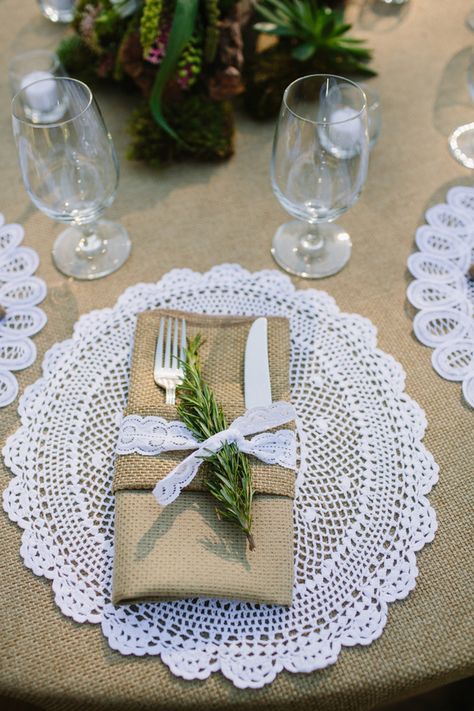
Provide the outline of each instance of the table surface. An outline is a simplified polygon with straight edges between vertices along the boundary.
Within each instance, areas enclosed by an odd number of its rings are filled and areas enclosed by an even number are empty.
[[[63,617],[54,603],[50,582],[36,577],[24,567],[19,556],[20,530],[3,515],[0,519],[0,581],[1,611],[0,694],[29,701],[50,709],[142,708],[167,709],[243,709],[258,704],[261,708],[284,709],[304,703],[321,711],[367,709],[377,703],[393,701],[474,673],[473,555],[471,546],[474,475],[473,412],[463,403],[459,384],[441,380],[430,367],[431,351],[417,342],[412,333],[412,312],[406,301],[406,259],[414,249],[414,234],[428,205],[442,201],[449,186],[472,183],[471,175],[449,156],[446,139],[450,129],[473,118],[464,72],[474,36],[464,24],[470,4],[464,0],[412,0],[402,12],[371,3],[351,3],[348,12],[360,36],[367,37],[375,52],[374,64],[380,75],[371,83],[379,89],[383,110],[382,134],[372,156],[367,184],[360,201],[340,220],[353,237],[353,253],[349,266],[336,276],[313,284],[295,279],[297,286],[322,288],[335,297],[341,309],[366,315],[378,327],[379,345],[399,360],[407,371],[406,390],[425,410],[430,424],[424,441],[440,466],[440,481],[429,497],[438,515],[439,529],[435,541],[418,555],[418,585],[406,600],[390,605],[387,625],[381,638],[369,646],[343,650],[336,666],[310,674],[281,674],[272,685],[256,691],[238,691],[218,673],[204,682],[187,682],[174,677],[158,658],[127,658],[111,651],[97,626],[77,624]],[[64,31],[40,17],[36,3],[2,0],[0,7],[0,52],[4,69],[1,81],[0,206],[8,222],[19,221],[26,229],[25,243],[39,251],[42,262],[37,274],[47,281],[49,292],[43,306],[50,321],[35,339],[40,354],[37,363],[18,376],[22,388],[39,377],[42,354],[55,342],[68,337],[80,313],[111,305],[126,287],[140,281],[156,281],[172,267],[189,267],[202,272],[217,263],[237,262],[252,270],[274,267],[269,250],[272,234],[285,215],[270,191],[269,164],[273,126],[239,118],[235,157],[223,165],[182,164],[157,171],[125,159],[128,138],[125,131],[130,102],[116,89],[99,89],[97,96],[121,157],[122,173],[118,194],[109,215],[122,221],[133,239],[133,252],[127,264],[114,275],[90,284],[66,279],[54,269],[50,256],[53,240],[61,229],[32,207],[21,182],[10,126],[6,64],[15,53],[37,47],[54,48]],[[0,442],[19,426],[15,406],[0,411]],[[9,481],[9,472],[0,466],[2,490]]]

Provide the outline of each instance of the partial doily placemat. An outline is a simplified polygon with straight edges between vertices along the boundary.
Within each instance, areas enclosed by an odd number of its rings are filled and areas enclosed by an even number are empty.
[[[462,382],[464,399],[474,408],[474,189],[467,187],[454,187],[447,192],[446,203],[433,206],[426,213],[427,224],[417,228],[416,243],[419,250],[408,258],[408,268],[415,279],[407,288],[407,297],[411,304],[419,310],[414,319],[414,333],[424,345],[433,348],[432,363],[435,370],[445,379]]]
[[[33,275],[39,264],[39,258],[35,251],[27,247],[20,246],[24,236],[23,226],[16,224],[4,224],[4,217],[0,213],[0,407],[4,407],[14,400],[18,391],[18,383],[12,371],[18,371],[31,365],[36,360],[36,348],[30,337],[42,329],[46,322],[46,314],[36,306],[46,297],[46,286],[44,282]]]
[[[42,378],[28,388],[20,401],[21,427],[4,446],[3,455],[14,476],[4,495],[4,509],[24,529],[21,551],[26,567],[52,580],[55,599],[62,612],[78,621],[99,623],[110,646],[122,654],[159,655],[175,675],[188,679],[202,679],[219,670],[238,687],[260,687],[271,682],[280,671],[307,672],[335,663],[342,645],[369,644],[381,634],[386,623],[388,603],[405,597],[414,588],[417,571],[415,553],[434,537],[436,517],[426,497],[437,478],[437,466],[421,442],[427,422],[421,409],[404,392],[404,371],[393,358],[377,349],[375,327],[363,317],[340,313],[332,298],[319,290],[296,290],[289,278],[274,270],[250,273],[236,265],[223,265],[201,275],[188,270],[173,270],[156,284],[140,284],[127,290],[113,308],[92,312],[78,320],[72,339],[56,345],[45,356]],[[285,316],[291,321],[291,355],[290,378],[301,452],[294,507],[294,546],[296,575],[292,608],[210,599],[200,599],[113,606],[110,601],[112,560],[114,499],[111,488],[118,431],[127,396],[131,351],[137,312],[158,308],[218,314]]]

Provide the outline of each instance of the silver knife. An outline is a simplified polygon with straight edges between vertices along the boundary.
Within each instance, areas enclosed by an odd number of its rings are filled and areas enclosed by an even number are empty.
[[[245,404],[247,409],[258,407],[266,407],[272,404],[271,386],[270,377],[268,352],[267,323],[267,319],[262,317],[255,320],[250,328],[246,344],[244,370],[244,384]]]

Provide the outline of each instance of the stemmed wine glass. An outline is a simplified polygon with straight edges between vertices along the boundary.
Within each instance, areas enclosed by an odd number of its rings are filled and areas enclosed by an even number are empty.
[[[78,80],[62,77],[51,77],[31,83],[20,90],[12,99],[12,120],[22,177],[27,191],[34,205],[51,218],[69,225],[56,239],[53,249],[53,259],[60,272],[78,279],[94,279],[107,275],[119,268],[128,257],[131,246],[127,232],[121,224],[99,219],[103,213],[113,202],[119,179],[119,166],[111,136],[106,127],[98,106],[89,88]]]
[[[452,156],[461,164],[467,168],[474,169],[474,122],[470,122],[456,127],[449,137],[448,142],[448,146]],[[474,101],[474,49],[471,49],[467,73],[467,85],[471,99]]]
[[[351,241],[347,232],[332,222],[356,202],[366,179],[368,167],[369,145],[366,96],[358,85],[346,79],[331,75],[311,75],[296,79],[285,91],[274,140],[271,173],[274,193],[287,212],[297,219],[280,226],[273,239],[272,254],[277,263],[290,273],[309,278],[319,278],[335,274],[348,262],[351,251]]]
[[[51,78],[52,76],[63,77],[68,76],[58,56],[55,52],[44,49],[38,49],[25,52],[14,56],[10,62],[8,67],[11,96],[14,97],[18,91],[27,85],[44,78]],[[31,114],[36,109],[38,107],[32,107]]]

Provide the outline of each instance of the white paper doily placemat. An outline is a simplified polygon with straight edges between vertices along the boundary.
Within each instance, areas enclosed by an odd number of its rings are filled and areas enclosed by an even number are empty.
[[[474,408],[474,274],[470,278],[468,270],[474,263],[474,189],[467,187],[454,187],[447,192],[446,203],[433,206],[426,213],[427,224],[417,229],[416,243],[419,250],[408,258],[408,267],[415,279],[407,288],[407,297],[411,304],[419,310],[414,320],[414,333],[423,344],[433,348],[432,363],[435,370],[445,379],[462,382],[463,394],[466,401]]]
[[[111,647],[124,654],[159,655],[176,676],[202,680],[218,669],[238,687],[260,687],[272,681],[280,671],[309,672],[336,662],[342,645],[369,644],[383,632],[389,603],[404,597],[414,588],[417,571],[415,553],[433,538],[437,522],[426,496],[437,479],[437,466],[421,442],[426,424],[423,412],[404,392],[404,373],[399,363],[376,348],[375,327],[361,316],[342,314],[328,294],[313,290],[296,291],[289,278],[276,271],[250,273],[236,265],[222,265],[203,275],[187,270],[173,270],[156,284],[140,284],[127,290],[113,308],[93,312],[79,319],[71,339],[56,345],[45,355],[43,378],[28,388],[19,404],[22,426],[8,441],[2,453],[14,476],[4,496],[4,509],[24,529],[21,551],[25,564],[37,574],[51,578],[56,601],[62,612],[80,622],[98,622]],[[292,608],[206,599],[112,606],[110,602],[114,501],[111,491],[116,438],[127,395],[130,356],[137,312],[159,307],[220,314],[279,315],[290,319],[292,344],[291,371],[292,399],[296,407],[303,463],[298,474],[294,511],[296,576]]]

